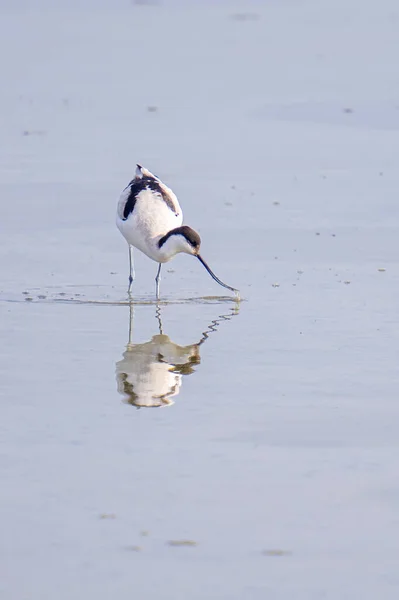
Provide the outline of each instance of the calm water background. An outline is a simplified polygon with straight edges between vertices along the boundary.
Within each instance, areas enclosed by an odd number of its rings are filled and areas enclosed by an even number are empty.
[[[1,123],[0,167],[1,455],[1,597],[8,600],[143,598],[148,599],[396,599],[399,593],[398,310],[399,147],[398,10],[397,1],[331,0],[196,3],[72,2],[68,4],[6,0],[0,3]],[[244,300],[238,309],[233,302],[201,298],[222,292],[194,259],[181,255],[166,267],[162,282],[163,306],[141,303],[135,307],[132,344],[145,344],[158,334],[160,316],[169,362],[180,377],[170,407],[136,409],[117,391],[116,364],[123,360],[129,335],[129,306],[116,304],[126,299],[127,247],[113,224],[118,193],[130,180],[136,161],[148,166],[174,188],[183,205],[186,222],[201,232],[204,256],[221,279],[240,289]],[[147,302],[152,298],[156,265],[136,254],[135,296]],[[196,362],[183,361],[181,346],[193,348]]]

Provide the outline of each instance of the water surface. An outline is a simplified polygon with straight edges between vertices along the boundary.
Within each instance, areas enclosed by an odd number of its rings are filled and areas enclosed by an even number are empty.
[[[2,508],[0,592],[8,600],[59,598],[223,599],[227,600],[398,598],[398,323],[397,206],[399,138],[396,99],[398,95],[395,2],[319,2],[157,3],[103,2],[81,5],[2,3],[0,25],[4,87],[0,100],[4,116],[0,154],[0,312],[0,360]],[[237,305],[190,256],[179,256],[165,267],[161,284],[162,302],[154,302],[156,265],[137,255],[133,310],[127,297],[128,251],[113,222],[118,193],[130,179],[136,161],[157,172],[178,193],[187,223],[200,231],[204,257],[222,280],[240,289],[243,301]]]

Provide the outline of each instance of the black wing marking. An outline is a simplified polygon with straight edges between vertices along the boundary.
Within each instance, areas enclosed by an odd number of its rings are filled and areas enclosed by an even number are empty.
[[[174,204],[173,200],[165,189],[161,186],[159,182],[152,178],[148,177],[144,177],[140,179],[135,179],[131,181],[128,187],[130,186],[130,192],[125,205],[123,213],[123,220],[126,220],[133,211],[139,193],[145,190],[150,190],[157,194],[159,194],[170,210],[177,215],[178,213]]]
[[[134,180],[128,185],[131,185],[130,193],[125,204],[123,212],[123,220],[126,220],[131,213],[133,212],[134,208],[137,198],[137,192],[133,190],[134,186]]]

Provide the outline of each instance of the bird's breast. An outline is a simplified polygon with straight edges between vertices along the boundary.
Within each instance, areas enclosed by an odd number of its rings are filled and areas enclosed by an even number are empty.
[[[123,207],[121,203],[118,211],[117,222],[118,227],[128,243],[140,250],[155,261],[164,262],[164,258],[162,254],[159,250],[158,243],[159,239],[172,229],[178,227],[182,224],[183,218],[182,211],[176,198],[174,205],[176,212],[172,211],[169,205],[158,195],[147,189],[141,191],[135,199],[134,208],[127,218],[123,219]]]

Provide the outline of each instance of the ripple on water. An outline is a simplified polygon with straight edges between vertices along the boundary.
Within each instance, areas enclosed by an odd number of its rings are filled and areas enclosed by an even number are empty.
[[[0,291],[0,301],[7,302],[64,303],[106,305],[157,305],[180,304],[217,304],[236,303],[241,301],[241,298],[234,296],[207,296],[189,297],[165,296],[158,300],[153,295],[137,296],[133,295],[129,297],[124,289],[111,286],[92,286],[71,285],[67,286],[50,286],[42,288],[30,288],[26,290],[10,292],[4,291]]]

